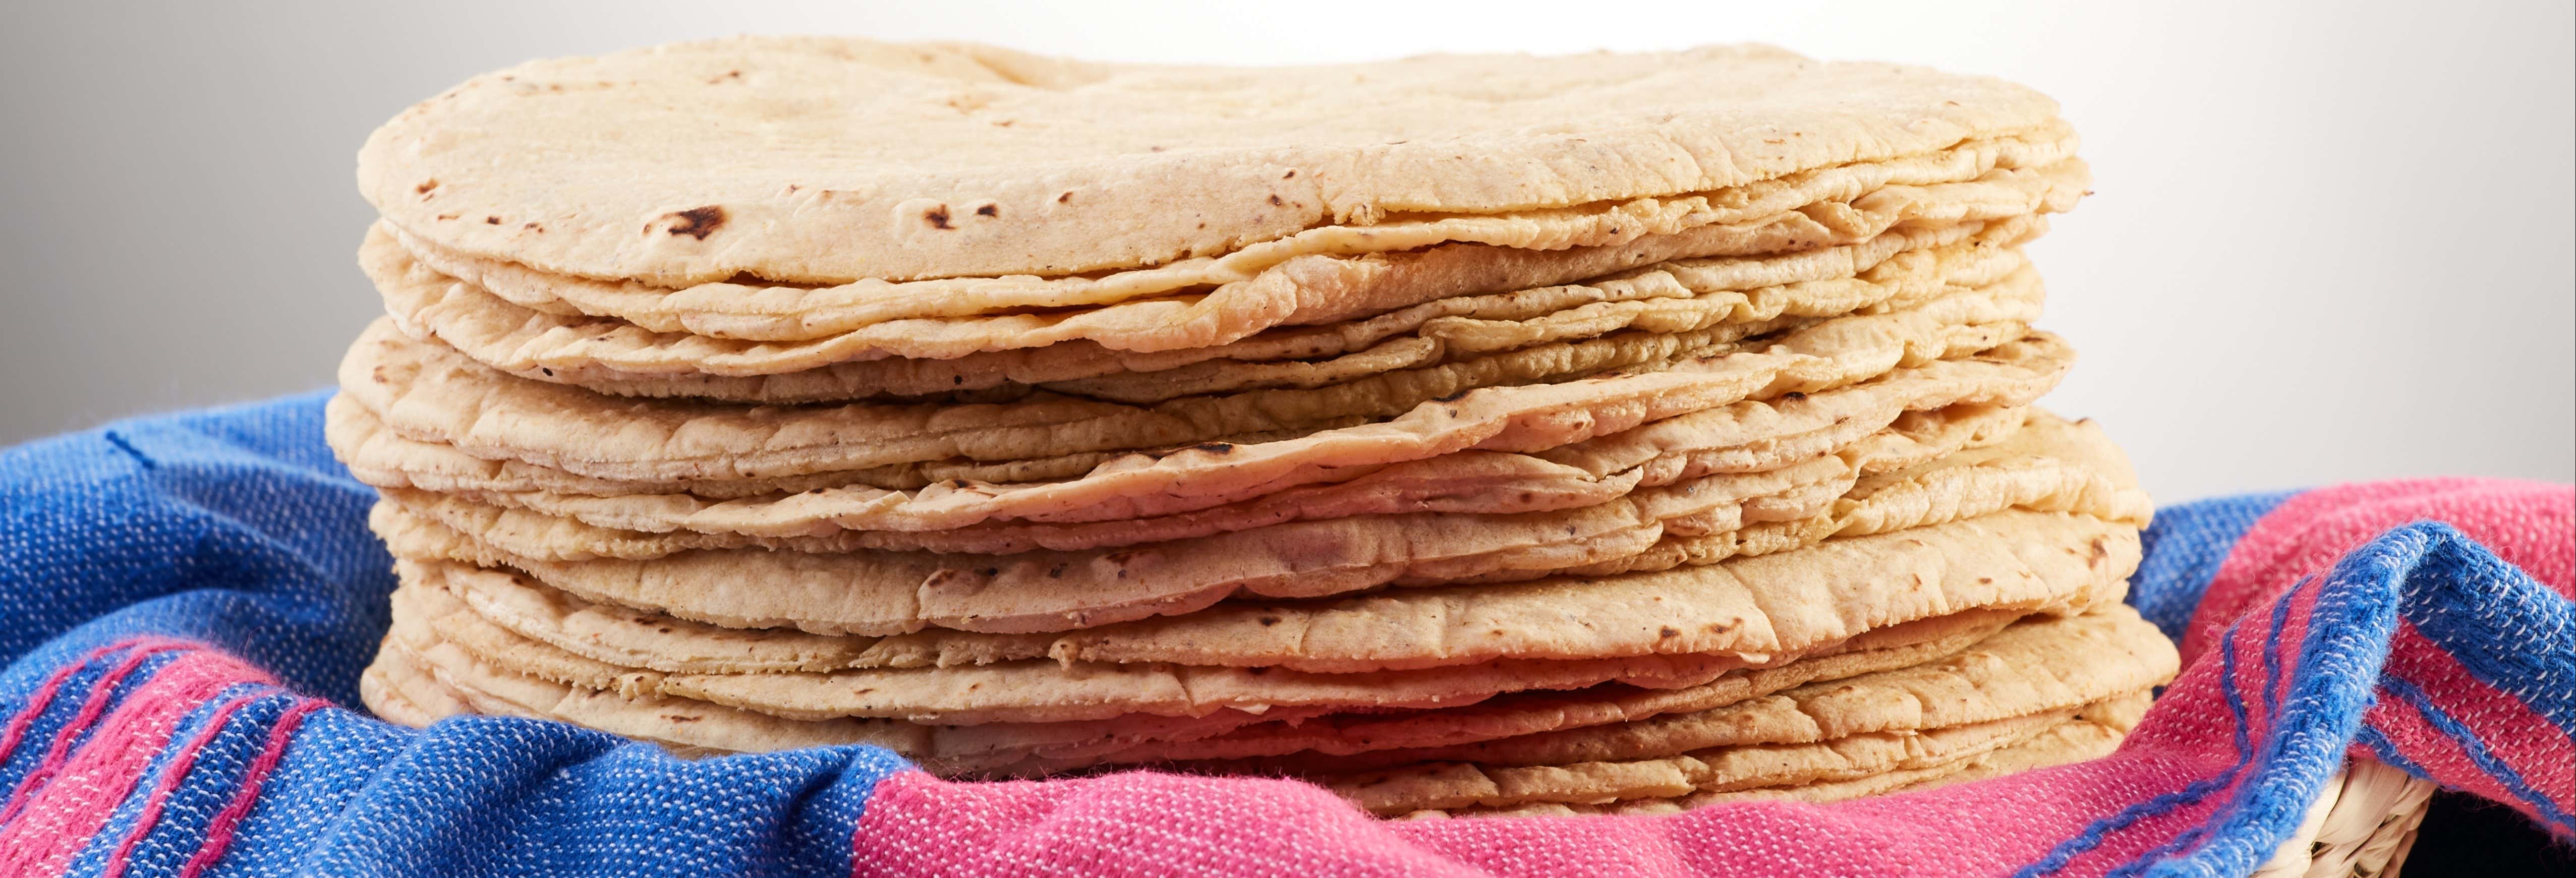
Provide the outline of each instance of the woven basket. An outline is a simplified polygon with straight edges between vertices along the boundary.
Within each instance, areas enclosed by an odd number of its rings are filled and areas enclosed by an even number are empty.
[[[2329,780],[2299,828],[2254,875],[2260,878],[2393,878],[2401,868],[2437,786],[2375,761],[2357,760]]]

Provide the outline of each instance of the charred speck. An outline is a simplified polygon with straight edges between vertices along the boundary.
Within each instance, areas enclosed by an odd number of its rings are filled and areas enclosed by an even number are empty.
[[[1073,194],[1070,190],[1060,194],[1056,200],[1059,203],[1069,203]]]
[[[502,221],[498,216],[487,215],[484,221],[490,225],[500,225]]]
[[[667,231],[673,236],[687,235],[702,241],[726,222],[727,214],[721,206],[710,205],[678,212],[668,215],[673,221]]]
[[[1659,635],[1663,638],[1672,638],[1680,636],[1681,632],[1674,628],[1667,626],[1659,628]]]
[[[985,217],[998,217],[998,205],[987,204],[979,207],[974,211],[977,215]]]
[[[1221,442],[1210,442],[1193,446],[1197,449],[1217,454],[1226,454],[1235,449],[1231,443]]]
[[[1807,396],[1802,392],[1797,392],[1794,391],[1783,394],[1783,398],[1789,400],[1798,400],[1803,399]]]
[[[1444,396],[1436,398],[1433,402],[1444,403],[1454,402],[1461,399],[1473,389],[1463,390]]]
[[[955,228],[950,224],[950,215],[944,205],[927,211],[923,215],[924,220],[934,228],[946,230]]]
[[[414,187],[417,194],[426,194],[439,187],[438,181],[434,179],[428,179]]]
[[[1280,196],[1273,194],[1268,197],[1268,201],[1271,205],[1276,206],[1284,205],[1284,201]]]
[[[1279,616],[1263,616],[1258,619],[1259,624],[1265,627],[1277,625],[1281,620]]]

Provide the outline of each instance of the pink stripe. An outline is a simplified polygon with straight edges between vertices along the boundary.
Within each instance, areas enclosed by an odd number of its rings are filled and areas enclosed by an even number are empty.
[[[186,777],[203,748],[242,707],[270,693],[257,692],[237,696],[224,701],[212,712],[203,724],[171,758],[148,795],[134,822],[104,865],[101,878],[119,878],[126,869],[133,851],[156,824],[165,807],[167,798]]]
[[[4,807],[0,807],[0,827],[13,822],[31,795],[51,782],[61,768],[75,741],[98,720],[118,686],[143,662],[154,655],[183,647],[175,641],[164,641],[146,646],[141,645],[94,683],[80,711],[57,732],[44,760],[21,781]]]
[[[96,648],[77,661],[61,666],[32,694],[26,706],[10,720],[5,731],[0,731],[0,762],[10,757],[35,719],[50,707],[52,700],[69,678],[83,668],[111,653],[129,647],[131,641],[121,641]]]
[[[200,846],[180,872],[180,878],[194,878],[218,863],[227,852],[237,827],[254,805],[266,778],[282,760],[283,753],[295,732],[310,713],[328,705],[324,701],[305,699],[283,712],[271,730],[264,749],[248,768],[239,788],[230,802],[210,823]]]
[[[2111,813],[2168,792],[2179,792],[2195,782],[2219,777],[2235,766],[2240,772],[2224,785],[2210,789],[2194,801],[2136,821],[2104,836],[2098,846],[2073,858],[2058,876],[2103,875],[2202,825],[2230,802],[2260,765],[2258,752],[2265,734],[2274,725],[2274,705],[2268,701],[2265,642],[2271,619],[2268,604],[2256,615],[2246,617],[2233,642],[2234,674],[2231,682],[2245,711],[2244,734],[2258,753],[2245,754],[2241,765],[2234,743],[2238,723],[2224,701],[2219,679],[2227,664],[2213,654],[2194,664],[2169,691],[2192,690],[2194,700],[2152,713],[2155,729],[2140,728],[2123,747],[2123,754],[2171,758],[2188,754],[2188,760],[2147,776],[2172,778],[2171,786],[2129,797],[2103,813]],[[2313,596],[2313,587],[2301,595]],[[2227,643],[2219,638],[2212,647]]]
[[[59,875],[75,857],[103,833],[119,806],[136,790],[156,755],[173,743],[178,725],[188,716],[232,688],[245,683],[275,685],[260,672],[220,652],[201,648],[182,650],[117,705],[60,768],[58,776],[28,797],[16,819],[0,827],[0,875]]]
[[[2475,766],[2455,742],[2432,727],[2412,708],[2391,698],[2384,698],[2365,713],[2365,722],[2382,733],[2404,756],[2423,768],[2444,786],[2467,791],[2491,800],[2512,802],[2511,792]]]
[[[2413,682],[2438,708],[2475,731],[2483,743],[2540,794],[2576,811],[2576,770],[2576,742],[2518,698],[2497,690],[2472,674],[2453,657],[2409,624],[2402,626],[2394,639],[2386,674]],[[2424,732],[2449,739],[2426,726]],[[2472,763],[2467,770],[2478,771]]]

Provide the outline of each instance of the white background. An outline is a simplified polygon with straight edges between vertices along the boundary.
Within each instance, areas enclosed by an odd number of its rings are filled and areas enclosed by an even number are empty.
[[[2052,294],[2046,326],[2071,338],[2085,357],[2050,405],[2105,421],[2161,500],[2352,479],[2447,473],[2576,479],[2576,194],[2570,3],[1848,3],[1046,3],[440,3],[421,4],[58,4],[14,11],[0,35],[0,388],[0,444],[162,407],[252,398],[325,385],[340,351],[377,306],[351,259],[370,212],[353,192],[352,153],[373,125],[466,76],[523,60],[741,32],[821,32],[975,40],[1095,58],[1257,64],[1358,60],[1435,51],[1581,51],[1765,40],[1822,58],[1899,60],[2013,78],[2055,96],[2084,135],[2097,192],[2035,249]]]

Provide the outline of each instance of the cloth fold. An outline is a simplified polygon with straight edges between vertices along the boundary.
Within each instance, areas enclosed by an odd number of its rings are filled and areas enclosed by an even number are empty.
[[[385,625],[391,561],[363,527],[372,492],[347,477],[320,442],[323,394],[240,407],[135,420],[0,451],[0,754],[0,875],[262,875],[296,871],[401,875],[1403,874],[2238,875],[2266,860],[2344,758],[2373,759],[2516,808],[2564,839],[2576,830],[2576,487],[2446,478],[2204,500],[2161,510],[2130,599],[2183,647],[2189,665],[2120,750],[2107,759],[1920,792],[1830,804],[1736,803],[1673,815],[1378,821],[1307,783],[1138,772],[1049,782],[961,783],[936,780],[875,747],[836,747],[692,761],[559,723],[471,716],[412,731],[354,712],[356,680]]]

